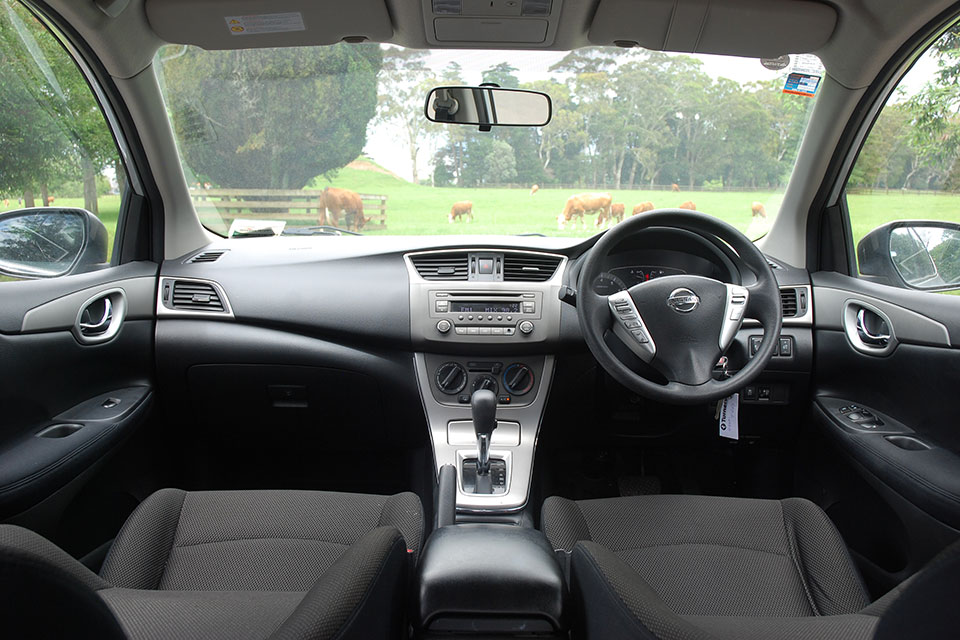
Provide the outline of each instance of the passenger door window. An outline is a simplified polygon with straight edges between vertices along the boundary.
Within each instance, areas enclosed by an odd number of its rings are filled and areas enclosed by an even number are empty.
[[[122,199],[128,188],[127,174],[112,135],[90,86],[57,36],[22,4],[13,0],[0,0],[0,273],[0,282],[24,278],[53,277],[110,264]],[[65,212],[65,208],[86,210],[91,214],[80,236],[77,212]],[[46,208],[33,216],[7,213],[30,207]],[[67,226],[74,230],[70,244],[60,242]],[[21,265],[20,260],[45,264],[43,270]],[[63,217],[64,229],[56,222]]]

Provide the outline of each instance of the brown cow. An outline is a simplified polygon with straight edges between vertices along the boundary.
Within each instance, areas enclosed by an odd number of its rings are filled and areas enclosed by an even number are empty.
[[[678,184],[676,183],[672,183],[671,186],[671,191],[674,192],[679,192],[680,189]]]
[[[473,222],[472,201],[461,201],[453,204],[448,220],[451,224],[456,220],[462,217],[467,218],[469,222]]]
[[[572,196],[567,199],[563,212],[557,216],[559,229],[563,230],[568,222],[575,217],[580,219],[585,230],[586,228],[586,220],[583,215],[597,213],[596,227],[600,227],[609,218],[612,196],[608,193],[585,193]]]
[[[531,188],[530,194],[531,196],[535,194],[540,188],[538,184],[534,184]]]
[[[655,208],[653,202],[648,201],[637,204],[638,205],[634,206],[632,212],[632,217],[645,212],[653,210]]]
[[[346,227],[357,232],[365,225],[368,220],[363,214],[363,204],[360,195],[350,190],[332,187],[326,187],[323,192],[323,203],[325,207],[325,212],[321,212],[320,219],[320,225],[338,226],[341,210],[345,215]]]
[[[610,213],[610,217],[611,223],[614,219],[618,223],[622,221],[624,217],[625,209],[624,204],[620,203],[615,203],[611,205]]]
[[[696,211],[696,204],[692,201],[686,201],[680,205],[678,209],[683,209],[692,211]]]
[[[764,206],[761,202],[757,201],[753,201],[751,207],[753,219],[758,217],[766,219],[767,215]]]

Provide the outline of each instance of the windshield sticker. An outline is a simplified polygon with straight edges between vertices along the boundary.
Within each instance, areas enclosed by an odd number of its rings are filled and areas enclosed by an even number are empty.
[[[787,78],[783,91],[784,93],[809,97],[814,97],[818,88],[822,76],[799,73],[790,73]]]
[[[257,14],[242,16],[228,16],[224,18],[231,35],[246,35],[301,31],[305,30],[301,12],[286,12],[288,13]]]
[[[776,58],[761,58],[760,61],[763,67],[770,70],[777,71],[784,69],[791,64],[791,59],[789,55],[783,55]]]
[[[242,219],[238,218],[233,220],[227,235],[228,238],[233,237],[248,237],[252,235],[263,236],[277,236],[281,235],[286,225],[286,221],[270,220],[260,220]]]

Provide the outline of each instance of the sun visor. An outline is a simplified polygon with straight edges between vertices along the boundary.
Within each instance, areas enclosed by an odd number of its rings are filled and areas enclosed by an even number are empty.
[[[384,0],[352,0],[341,2],[321,2],[305,0],[275,0],[269,3],[258,0],[146,0],[145,7],[148,20],[155,33],[168,43],[191,44],[207,49],[229,49],[332,44],[345,39],[381,42],[389,40],[393,35],[393,26]]]
[[[837,23],[837,13],[830,5],[803,0],[650,0],[601,0],[587,36],[592,44],[603,45],[640,46],[648,49],[681,52],[731,55],[749,57],[774,57],[788,53],[803,53],[817,50],[828,41]]]

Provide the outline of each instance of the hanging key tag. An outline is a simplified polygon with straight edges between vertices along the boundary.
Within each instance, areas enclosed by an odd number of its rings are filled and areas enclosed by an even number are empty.
[[[718,407],[719,421],[719,436],[735,440],[739,440],[739,425],[738,421],[739,407],[739,394],[735,393],[730,396],[723,399]]]

